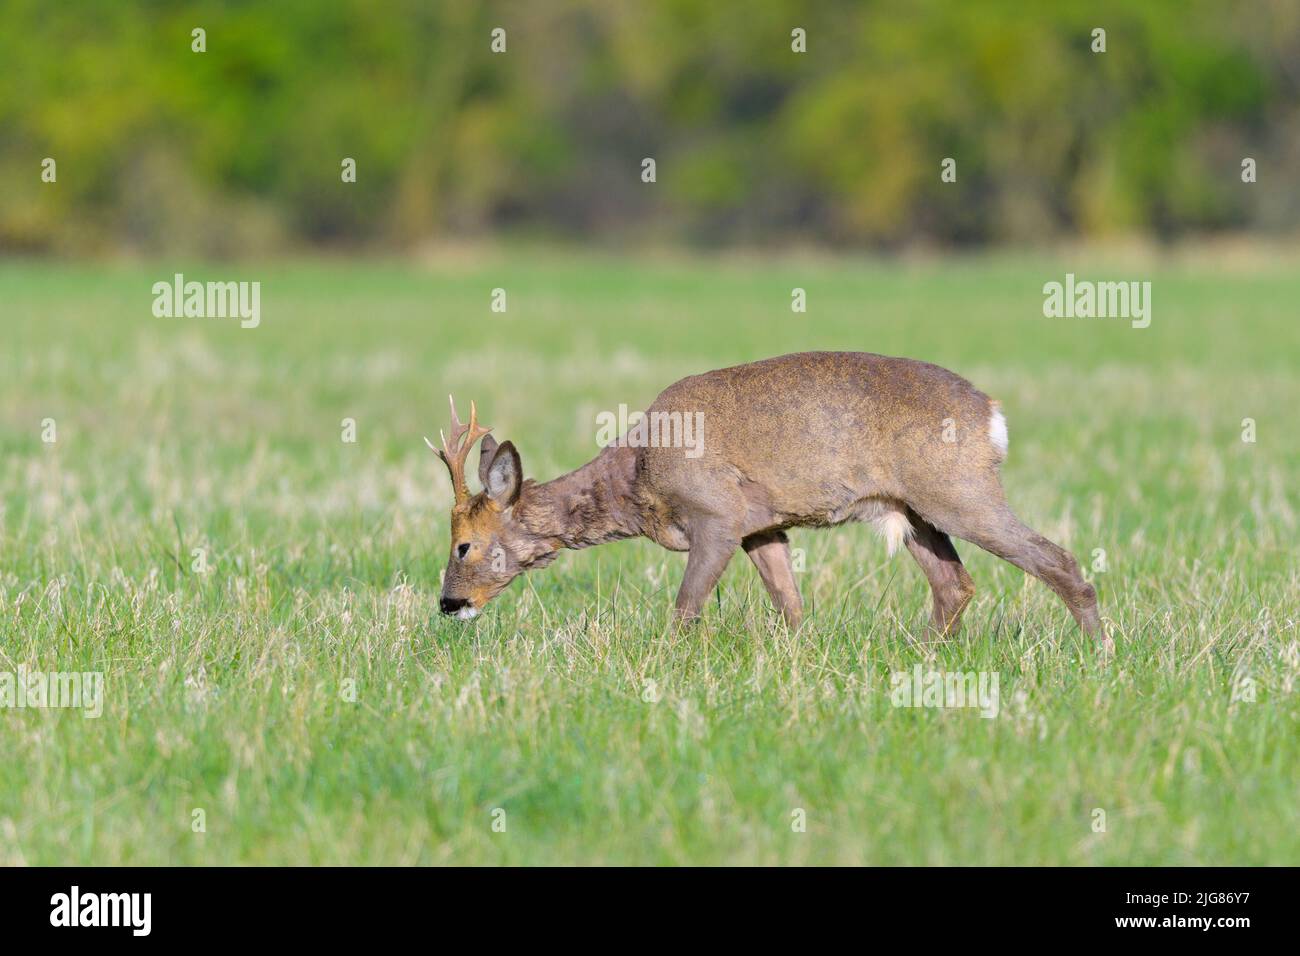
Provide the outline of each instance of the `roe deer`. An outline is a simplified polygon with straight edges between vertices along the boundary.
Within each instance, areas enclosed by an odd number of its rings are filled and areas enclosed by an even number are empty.
[[[1095,589],[1082,578],[1076,558],[1019,521],[1005,501],[998,472],[1009,442],[1000,405],[954,373],[926,362],[863,353],[813,352],[788,355],[684,378],[660,393],[641,422],[697,420],[708,427],[690,451],[645,440],[613,442],[579,469],[542,484],[524,479],[518,452],[510,441],[499,444],[478,424],[473,403],[468,426],[459,422],[452,402],[452,438],[436,450],[450,469],[455,501],[451,516],[451,550],[440,601],[441,611],[469,620],[521,572],[548,564],[559,552],[642,535],[671,550],[690,552],[675,607],[680,623],[695,620],[737,548],[744,548],[791,630],[802,621],[802,600],[793,575],[786,529],[868,521],[884,534],[891,554],[904,544],[928,578],[933,594],[932,628],[941,636],[954,634],[975,588],[949,537],[965,539],[1039,578],[1059,595],[1083,630],[1111,649],[1099,619]],[[469,450],[482,437],[478,474],[485,490],[472,496],[463,471]]]

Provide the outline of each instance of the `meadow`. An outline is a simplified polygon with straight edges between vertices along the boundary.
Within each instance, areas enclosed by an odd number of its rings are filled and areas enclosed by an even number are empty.
[[[1294,864],[1300,861],[1300,585],[1295,542],[1300,504],[1298,261],[1288,253],[1034,253],[887,260],[815,256],[629,256],[508,247],[446,251],[419,261],[0,263],[0,670],[103,672],[104,714],[93,720],[74,710],[0,709],[0,864]],[[738,556],[697,630],[674,634],[668,616],[685,558],[639,540],[564,555],[550,568],[519,580],[470,625],[438,614],[439,575],[448,553],[449,480],[422,440],[445,426],[449,391],[520,449],[526,474],[544,480],[593,457],[599,411],[646,407],[660,389],[686,374],[785,352],[826,347],[908,355],[951,367],[1003,402],[1011,430],[1004,480],[1011,503],[1028,523],[1075,552],[1095,583],[1117,654],[1103,659],[1044,585],[970,545],[957,544],[980,589],[958,638],[925,644],[929,588],[906,552],[893,557],[867,528],[792,532],[809,620],[795,635],[781,627],[751,566]],[[262,322],[153,316],[150,287],[177,271],[197,279],[261,280]],[[1044,318],[1042,286],[1065,276],[1152,281],[1152,320]],[[915,667],[999,675],[1000,712],[892,706],[890,675]],[[791,288],[807,290],[807,313],[791,312]],[[489,311],[492,289],[506,289],[507,312]]]

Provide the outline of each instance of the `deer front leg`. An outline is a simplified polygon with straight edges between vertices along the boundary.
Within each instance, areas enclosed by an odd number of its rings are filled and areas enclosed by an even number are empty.
[[[742,546],[754,564],[774,604],[782,614],[789,630],[797,629],[801,621],[803,609],[801,596],[793,575],[788,537],[781,530],[750,535],[742,540]]]
[[[676,599],[676,621],[681,626],[690,625],[698,618],[707,599],[716,586],[732,555],[740,543],[739,538],[729,529],[724,530],[714,525],[707,525],[692,529],[689,554],[683,580]]]

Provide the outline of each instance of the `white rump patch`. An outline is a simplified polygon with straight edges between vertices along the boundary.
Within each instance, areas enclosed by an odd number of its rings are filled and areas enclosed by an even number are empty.
[[[889,511],[876,517],[873,523],[885,540],[888,554],[892,556],[915,531],[904,513],[897,511]]]
[[[1006,420],[997,402],[992,405],[993,410],[989,422],[989,438],[1001,456],[1005,457],[1009,443],[1008,431]]]

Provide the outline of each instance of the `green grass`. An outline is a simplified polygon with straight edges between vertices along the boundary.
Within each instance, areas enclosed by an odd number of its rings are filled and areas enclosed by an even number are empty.
[[[1099,260],[1032,256],[888,263],[826,259],[639,260],[505,250],[425,266],[323,262],[265,266],[0,264],[0,670],[104,671],[105,713],[97,721],[69,711],[0,710],[0,864],[469,863],[1291,864],[1300,860],[1297,535],[1300,271],[1291,260]],[[1004,402],[1011,428],[1004,483],[1018,513],[1085,563],[1104,548],[1109,570],[1094,576],[1118,655],[1105,664],[1042,584],[959,542],[980,590],[959,640],[921,646],[929,594],[918,568],[861,528],[793,533],[807,557],[800,583],[812,614],[797,636],[778,628],[753,570],[736,559],[698,630],[675,636],[665,626],[684,558],[635,541],[573,554],[515,584],[472,626],[441,619],[435,604],[447,543],[448,479],[421,439],[445,424],[445,394],[476,398],[484,420],[520,447],[527,474],[545,479],[594,455],[597,410],[645,406],[662,387],[688,373],[803,348],[857,349],[926,358],[958,371]],[[1155,318],[1145,331],[1120,320],[1043,319],[1041,286],[1065,275],[1152,280]],[[153,318],[150,285],[181,268],[192,278],[261,280],[262,327],[243,331],[234,320]],[[890,674],[916,665],[999,675],[1001,713],[891,707]],[[808,289],[809,313],[790,313],[791,287]],[[507,288],[509,312],[489,313],[490,289]],[[357,419],[358,443],[340,441],[342,418]],[[192,549],[206,548],[209,573],[191,572]],[[44,418],[56,420],[57,443],[40,441]],[[1257,443],[1240,440],[1245,417],[1256,419]],[[206,833],[191,832],[193,809],[205,810]],[[1256,700],[1232,699],[1248,677]]]

